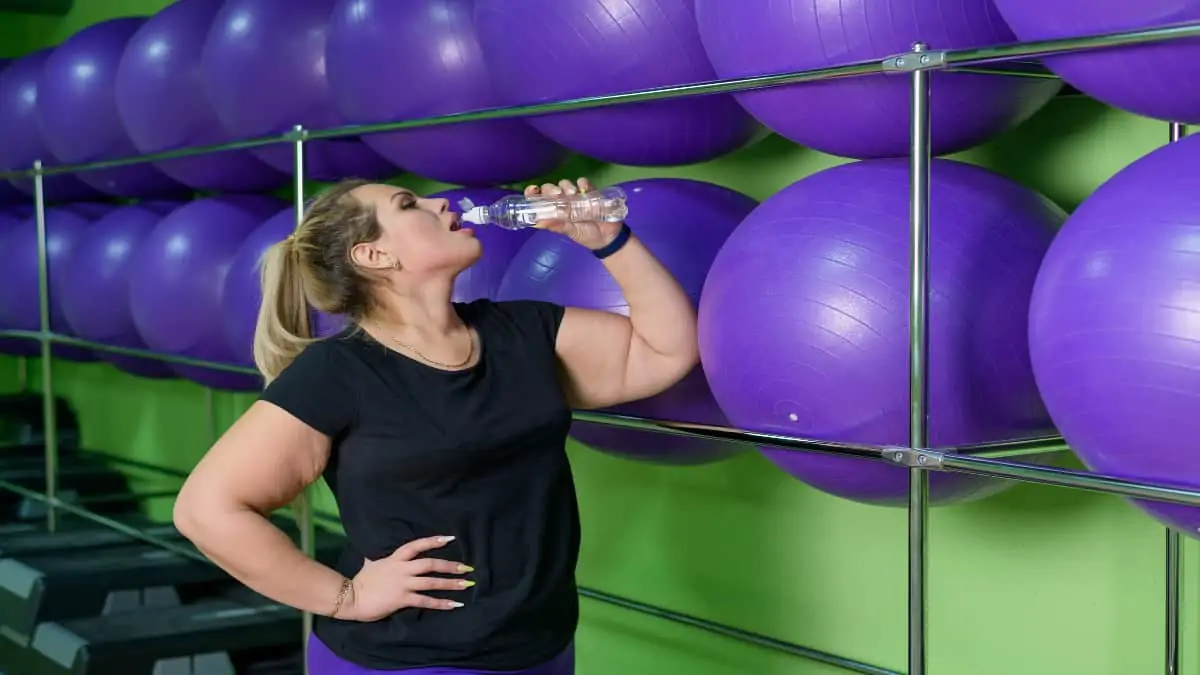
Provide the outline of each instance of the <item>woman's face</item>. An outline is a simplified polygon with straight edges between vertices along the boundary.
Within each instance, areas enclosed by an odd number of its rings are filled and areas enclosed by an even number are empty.
[[[370,244],[379,260],[371,267],[390,266],[393,260],[398,262],[400,271],[419,276],[462,272],[482,256],[482,246],[470,228],[461,228],[458,214],[450,211],[448,200],[424,198],[408,190],[388,185],[372,184],[355,189],[353,195],[373,207],[382,232],[378,240]]]

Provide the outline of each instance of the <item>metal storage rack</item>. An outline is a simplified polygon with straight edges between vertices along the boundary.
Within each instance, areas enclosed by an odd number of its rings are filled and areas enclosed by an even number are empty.
[[[439,117],[317,130],[298,126],[284,135],[78,165],[45,166],[40,160],[29,169],[0,172],[0,179],[33,178],[38,240],[40,331],[0,331],[0,337],[40,341],[45,440],[46,487],[43,494],[0,479],[0,488],[48,504],[47,527],[53,532],[63,511],[189,557],[209,563],[195,552],[58,498],[57,484],[58,451],[52,371],[52,345],[64,344],[172,363],[254,374],[246,368],[86,341],[51,332],[43,176],[98,170],[288,142],[294,147],[294,199],[298,222],[305,203],[305,143],[309,141],[484,120],[529,116],[688,96],[722,94],[831,79],[883,74],[908,77],[911,83],[910,210],[910,433],[907,447],[876,447],[802,439],[729,428],[590,412],[575,412],[575,419],[651,432],[878,460],[909,468],[908,531],[908,642],[907,675],[927,675],[927,544],[930,471],[950,471],[1200,507],[1200,492],[1091,472],[1044,467],[1012,461],[1017,456],[1067,449],[1060,435],[955,447],[928,448],[926,371],[927,341],[930,133],[929,72],[955,70],[1014,77],[1055,77],[1045,71],[990,66],[1059,54],[1200,37],[1200,22],[1131,31],[956,50],[938,50],[917,42],[908,53],[820,69],[680,85],[549,103],[467,111]],[[902,673],[584,587],[583,596],[866,675],[902,675]],[[1179,675],[1181,534],[1166,530],[1164,673]],[[312,556],[315,519],[337,522],[337,517],[305,507],[295,509],[304,551]],[[152,465],[111,457],[128,465],[183,476],[187,475]],[[1179,123],[1170,123],[1168,141],[1178,141],[1186,129]],[[311,615],[305,614],[303,639],[311,632]],[[310,492],[299,503],[311,504]]]

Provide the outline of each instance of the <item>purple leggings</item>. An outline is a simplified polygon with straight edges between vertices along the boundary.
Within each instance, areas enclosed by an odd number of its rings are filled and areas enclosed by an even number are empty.
[[[388,675],[394,673],[402,673],[406,675],[574,675],[574,660],[573,647],[570,647],[561,654],[548,662],[528,669],[517,671],[487,671],[439,667],[418,668],[399,671],[385,671],[373,670],[345,661],[334,654],[313,634],[308,643],[308,659],[310,675]]]

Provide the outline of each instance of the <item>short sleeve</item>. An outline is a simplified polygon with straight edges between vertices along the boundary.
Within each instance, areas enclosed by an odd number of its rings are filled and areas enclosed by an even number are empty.
[[[553,350],[556,344],[558,331],[565,313],[565,306],[553,302],[530,300],[515,300],[489,304],[489,309],[502,315],[524,340],[535,340],[541,345]]]
[[[351,424],[355,416],[356,399],[345,378],[346,369],[338,367],[337,346],[328,339],[310,344],[261,394],[259,399],[276,405],[319,432],[333,438],[344,432]]]

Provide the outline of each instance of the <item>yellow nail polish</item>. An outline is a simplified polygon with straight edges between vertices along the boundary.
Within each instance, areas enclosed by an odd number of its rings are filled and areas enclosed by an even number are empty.
[[[474,586],[476,582],[468,580],[464,580],[460,582],[460,583],[463,588],[468,588]]]
[[[457,570],[461,573],[467,573],[475,571],[475,568],[465,565],[459,565]]]

